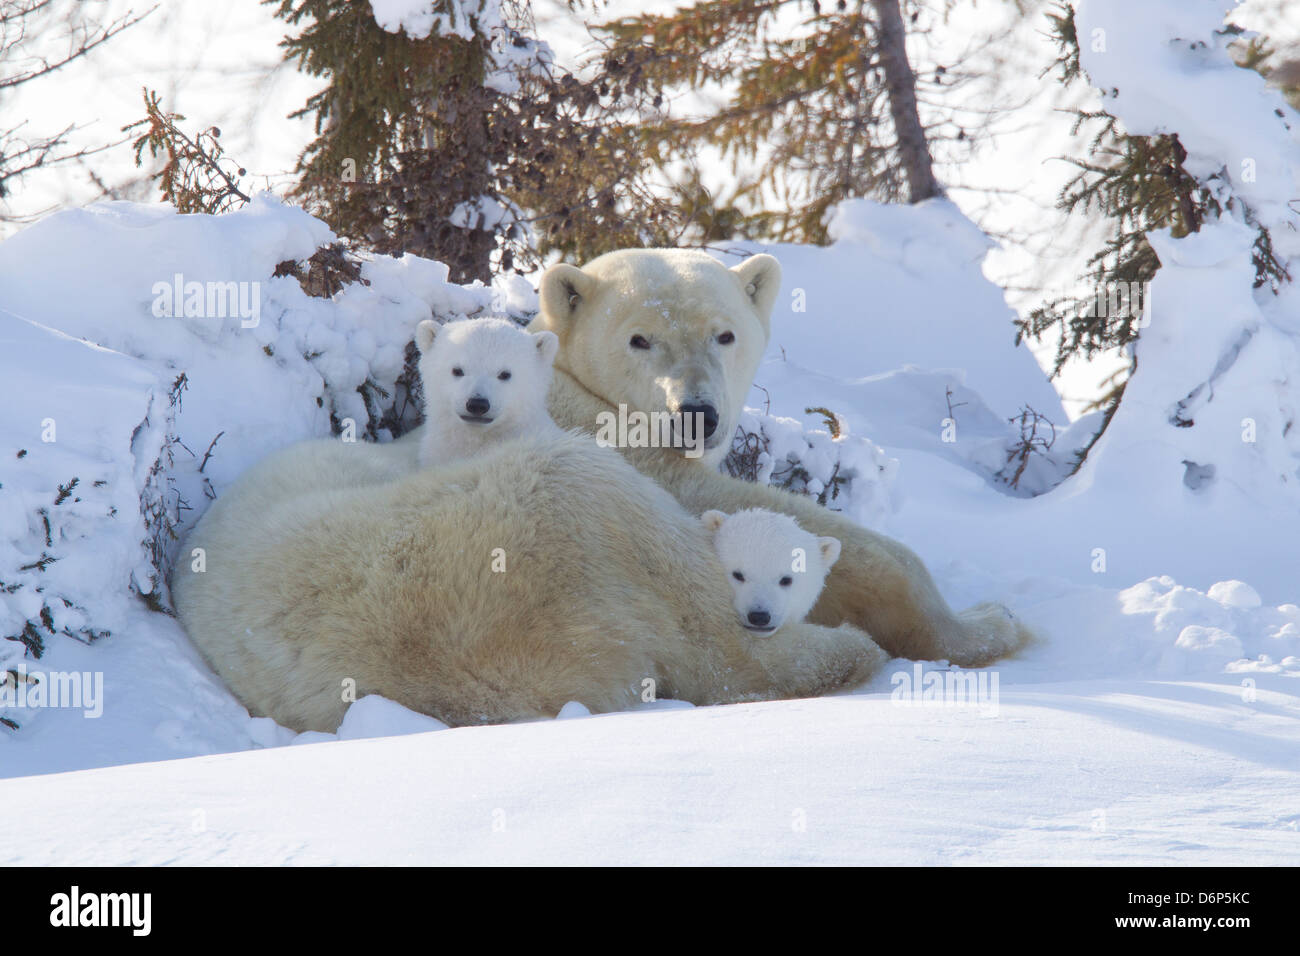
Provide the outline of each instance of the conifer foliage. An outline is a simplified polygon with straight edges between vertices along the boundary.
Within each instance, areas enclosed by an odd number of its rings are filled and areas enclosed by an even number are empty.
[[[152,160],[165,155],[163,166],[151,177],[159,183],[163,201],[171,203],[182,213],[221,213],[249,202],[249,197],[240,187],[240,177],[247,175],[245,170],[225,158],[219,127],[208,127],[192,137],[177,124],[187,118],[183,115],[163,110],[159,94],[146,88],[143,92],[146,117],[125,127],[121,131],[138,134],[132,143],[137,167],[144,165],[144,151],[148,149]]]
[[[933,175],[926,133],[917,114],[915,77],[906,57],[904,20],[898,0],[705,0],[668,14],[645,14],[606,23],[599,30],[610,40],[604,64],[608,81],[630,94],[647,96],[661,111],[641,128],[645,147],[663,163],[686,163],[701,146],[716,146],[736,168],[752,162],[756,171],[723,200],[710,200],[692,175],[678,181],[678,189],[704,238],[723,238],[737,232],[792,241],[827,242],[824,219],[827,210],[845,198],[866,196],[886,201],[916,202],[942,193]],[[721,109],[698,116],[674,115],[663,106],[677,94],[715,88],[725,91],[727,99]]]
[[[296,196],[356,245],[389,254],[409,252],[448,263],[453,281],[487,280],[494,269],[531,269],[552,248],[586,257],[621,245],[669,244],[674,211],[642,183],[647,160],[631,149],[632,129],[606,120],[608,87],[580,81],[553,68],[547,47],[534,39],[530,5],[522,0],[438,0],[433,10],[442,18],[426,37],[388,31],[377,25],[370,4],[348,0],[268,0],[297,32],[283,42],[287,57],[328,83],[297,115],[314,115],[317,135],[300,159]]]
[[[1145,234],[1166,227],[1176,239],[1199,231],[1204,223],[1218,217],[1226,209],[1215,181],[1200,182],[1183,167],[1188,155],[1176,134],[1137,136],[1127,133],[1117,119],[1104,111],[1078,111],[1074,131],[1094,129],[1085,157],[1061,157],[1078,168],[1059,194],[1057,207],[1071,214],[1102,215],[1110,221],[1110,235],[1090,260],[1083,281],[1089,290],[1082,296],[1057,298],[1032,311],[1021,323],[1020,336],[1040,337],[1054,329],[1060,332],[1054,375],[1073,357],[1088,357],[1127,345],[1137,339],[1143,317],[1140,293],[1161,265]],[[1055,67],[1062,83],[1086,82],[1081,73],[1079,39],[1072,5],[1062,2],[1048,17],[1060,51]],[[1258,229],[1254,255],[1257,285],[1276,289],[1291,276],[1274,254],[1268,229],[1255,223],[1248,207],[1242,215]],[[1112,412],[1123,393],[1123,379],[1094,404]],[[1229,206],[1242,200],[1230,197],[1225,200]]]

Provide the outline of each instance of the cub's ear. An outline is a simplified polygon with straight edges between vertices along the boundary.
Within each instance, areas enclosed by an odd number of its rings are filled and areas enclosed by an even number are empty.
[[[551,331],[562,337],[567,333],[570,324],[584,305],[590,302],[598,286],[598,281],[573,265],[558,263],[548,268],[542,277],[539,290],[541,310],[535,327]]]
[[[773,256],[766,254],[756,254],[731,269],[738,279],[746,295],[753,304],[764,325],[768,325],[780,284],[781,276],[781,268],[779,263]]]
[[[549,366],[553,364],[559,348],[559,339],[555,333],[548,331],[541,331],[533,334],[538,355],[544,365]]]
[[[427,354],[439,331],[439,325],[431,320],[423,320],[417,326],[415,333],[415,341],[421,354]]]
[[[707,531],[711,533],[716,533],[728,516],[724,512],[717,510],[710,510],[703,513],[700,518],[701,522]]]
[[[841,542],[837,539],[833,537],[818,537],[818,545],[821,556],[825,566],[828,569],[835,564],[841,553]]]

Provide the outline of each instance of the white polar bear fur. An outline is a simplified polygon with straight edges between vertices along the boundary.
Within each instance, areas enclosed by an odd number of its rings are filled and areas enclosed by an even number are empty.
[[[187,540],[172,581],[176,607],[194,643],[249,709],[296,730],[334,731],[351,699],[375,693],[454,725],[553,717],[573,699],[598,712],[629,708],[651,694],[708,704],[820,694],[862,682],[884,663],[886,655],[860,630],[791,622],[774,638],[754,638],[737,623],[721,567],[703,524],[613,450],[599,448],[587,435],[563,435],[555,441],[518,440],[452,466],[424,469],[383,484],[283,495],[259,470],[283,471],[276,457],[256,467],[216,500]],[[194,547],[204,550],[206,569],[195,572],[189,557]]]
[[[691,400],[708,400],[719,413],[717,436],[702,459],[671,449],[599,449],[592,438],[569,436],[550,443],[513,442],[450,467],[415,470],[420,429],[390,446],[359,445],[288,449],[257,466],[221,494],[182,548],[173,581],[176,608],[192,639],[250,709],[296,729],[334,730],[344,709],[339,681],[355,678],[358,697],[372,691],[453,724],[552,715],[571,699],[601,711],[638,701],[642,679],[660,679],[658,693],[703,703],[821,693],[865,679],[885,658],[868,633],[893,655],[977,666],[1016,651],[1030,636],[1000,605],[982,604],[958,615],[948,609],[921,561],[906,547],[791,493],[726,477],[716,472],[767,341],[781,271],[771,256],[754,256],[730,270],[700,252],[625,249],[584,266],[554,265],[541,279],[541,311],[528,330],[555,332],[560,344],[547,405],[559,428],[591,431],[622,402],[635,411],[673,411]],[[813,534],[839,538],[843,549],[807,622],[793,622],[768,640],[751,636],[736,622],[722,568],[698,515],[713,508],[729,513],[756,507],[787,513]],[[490,552],[502,547],[511,570],[500,576],[489,571]],[[207,572],[191,572],[191,550],[206,548]],[[630,349],[633,334],[647,336],[651,349]],[[333,459],[327,474],[315,467],[322,456]]]
[[[395,480],[429,464],[446,463],[482,452],[485,448],[524,435],[555,437],[562,433],[546,411],[544,403],[557,343],[553,336],[535,336],[504,320],[478,319],[452,322],[440,327],[427,319],[416,328],[416,341],[422,352],[420,367],[425,398],[425,424],[390,442],[346,442],[336,437],[303,441],[277,451],[240,477],[241,494],[262,508],[279,499],[315,490],[361,487]],[[510,382],[498,384],[492,396],[494,408],[509,408],[509,414],[488,426],[463,424],[452,412],[448,392],[440,389],[428,354],[435,340],[441,344],[433,352],[452,353],[456,342],[466,343],[465,367],[484,361],[471,352],[495,352],[493,376],[508,365],[513,373]],[[509,393],[504,385],[514,385]]]
[[[557,438],[562,433],[547,413],[546,402],[558,340],[552,333],[530,334],[507,320],[485,318],[454,321],[441,326],[430,320],[421,321],[416,331],[416,343],[421,353],[419,365],[425,403],[425,421],[420,430],[418,463],[426,467],[470,458],[502,442],[522,437]],[[486,403],[487,408],[476,415],[469,406],[472,401]]]
[[[410,475],[418,468],[419,436],[416,429],[391,442],[345,441],[339,438],[325,438],[302,441],[276,451],[242,474],[236,485],[251,508],[264,509],[284,499],[300,497],[306,492],[328,489],[364,488]],[[186,551],[180,558],[188,559]]]
[[[907,547],[790,492],[725,476],[716,471],[734,436],[737,420],[767,343],[780,284],[780,265],[769,254],[754,255],[729,270],[707,254],[689,250],[646,249],[613,251],[581,267],[554,265],[543,275],[539,291],[541,310],[528,329],[555,332],[561,340],[549,402],[552,419],[562,428],[597,432],[601,418],[624,404],[634,410],[675,412],[689,399],[704,398],[716,405],[720,423],[702,458],[689,458],[676,448],[620,448],[635,468],[653,479],[695,515],[714,508],[729,513],[755,507],[788,513],[811,533],[839,538],[843,550],[809,619],[829,626],[847,622],[869,632],[890,654],[911,659],[947,660],[965,666],[979,666],[1015,652],[1031,639],[1031,633],[1000,604],[983,603],[956,614],[946,604],[921,560]],[[650,350],[629,348],[632,334],[651,339]],[[718,337],[725,330],[736,338],[724,347]]]
[[[741,625],[752,632],[767,634],[777,631],[788,621],[802,621],[817,601],[828,573],[840,554],[840,541],[832,537],[818,537],[803,530],[792,517],[763,509],[747,509],[730,516],[714,509],[701,515],[701,522],[709,532],[733,593],[733,604]]]

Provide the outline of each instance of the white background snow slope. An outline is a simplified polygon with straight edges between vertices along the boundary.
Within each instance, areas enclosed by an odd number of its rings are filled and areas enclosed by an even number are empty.
[[[1162,263],[1153,318],[1126,405],[1081,472],[1052,488],[1097,422],[1076,422],[1013,494],[998,477],[1018,409],[1027,404],[1061,424],[1059,403],[1030,354],[1015,347],[1007,304],[979,270],[986,244],[949,203],[897,209],[856,202],[839,207],[831,248],[774,247],[786,270],[771,343],[749,403],[769,442],[768,471],[794,452],[824,481],[836,460],[852,479],[837,507],[918,550],[952,605],[1001,599],[1042,636],[1017,658],[978,672],[989,695],[974,705],[925,698],[913,683],[946,668],[894,660],[863,689],[829,698],[709,709],[662,701],[634,713],[588,716],[578,701],[553,722],[453,730],[373,696],[354,704],[338,734],[298,735],[248,715],[203,664],[173,618],[150,610],[132,590],[152,587],[143,506],[173,506],[182,530],[241,472],[273,447],[329,431],[329,416],[368,419],[358,387],[369,381],[393,394],[404,346],[419,319],[483,313],[493,290],[447,285],[445,267],[414,258],[368,260],[366,279],[329,300],[307,297],[292,278],[270,278],[277,261],[304,258],[331,237],[321,223],[268,197],[217,220],[120,202],[54,214],[0,244],[0,620],[6,636],[50,613],[39,662],[14,641],[0,641],[0,667],[103,674],[103,710],[0,708],[21,727],[0,735],[0,800],[24,813],[0,845],[3,863],[728,863],[1300,863],[1300,509],[1296,501],[1296,295],[1253,293],[1240,226],[1228,219],[1185,241],[1155,237]],[[260,282],[260,322],[153,314],[153,285],[180,272],[187,280]],[[1295,132],[1265,127],[1273,98],[1230,103],[1280,168],[1300,168]],[[1129,59],[1121,89],[1180,95],[1159,71],[1192,69],[1179,53]],[[1188,15],[1149,18],[1162,30],[1205,29],[1199,3],[1146,2]],[[1171,425],[1169,409],[1204,381],[1191,405],[1195,427]],[[526,312],[529,291],[503,280],[496,299]],[[1217,466],[1213,478],[1187,484],[1183,459]],[[814,406],[831,408],[845,433],[832,440]],[[1255,418],[1260,440],[1243,443],[1241,418]],[[1187,134],[1211,163],[1216,139]],[[82,627],[111,632],[89,644],[75,637]],[[1265,210],[1285,229],[1285,201]],[[198,471],[205,448],[222,431],[210,463]],[[1222,108],[1177,113],[1187,124]],[[174,381],[183,371],[189,386],[173,404]]]

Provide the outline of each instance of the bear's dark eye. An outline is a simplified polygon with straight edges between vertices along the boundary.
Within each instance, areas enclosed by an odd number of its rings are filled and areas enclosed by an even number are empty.
[[[780,586],[784,587],[788,587],[792,585],[792,577],[788,576],[783,576],[779,581]]]
[[[744,582],[745,580],[743,574],[739,571],[733,571],[732,574],[733,578],[739,582]]]
[[[733,332],[727,331],[720,334],[717,339],[718,343],[725,345],[731,344],[736,340]]]
[[[505,381],[510,380],[511,376],[511,372],[507,370],[502,370],[497,377],[500,380]]]
[[[463,370],[459,367],[453,367],[451,371],[454,377],[462,377],[464,374]]]
[[[638,334],[631,337],[629,344],[632,348],[644,350],[651,348],[650,343],[644,336]]]

